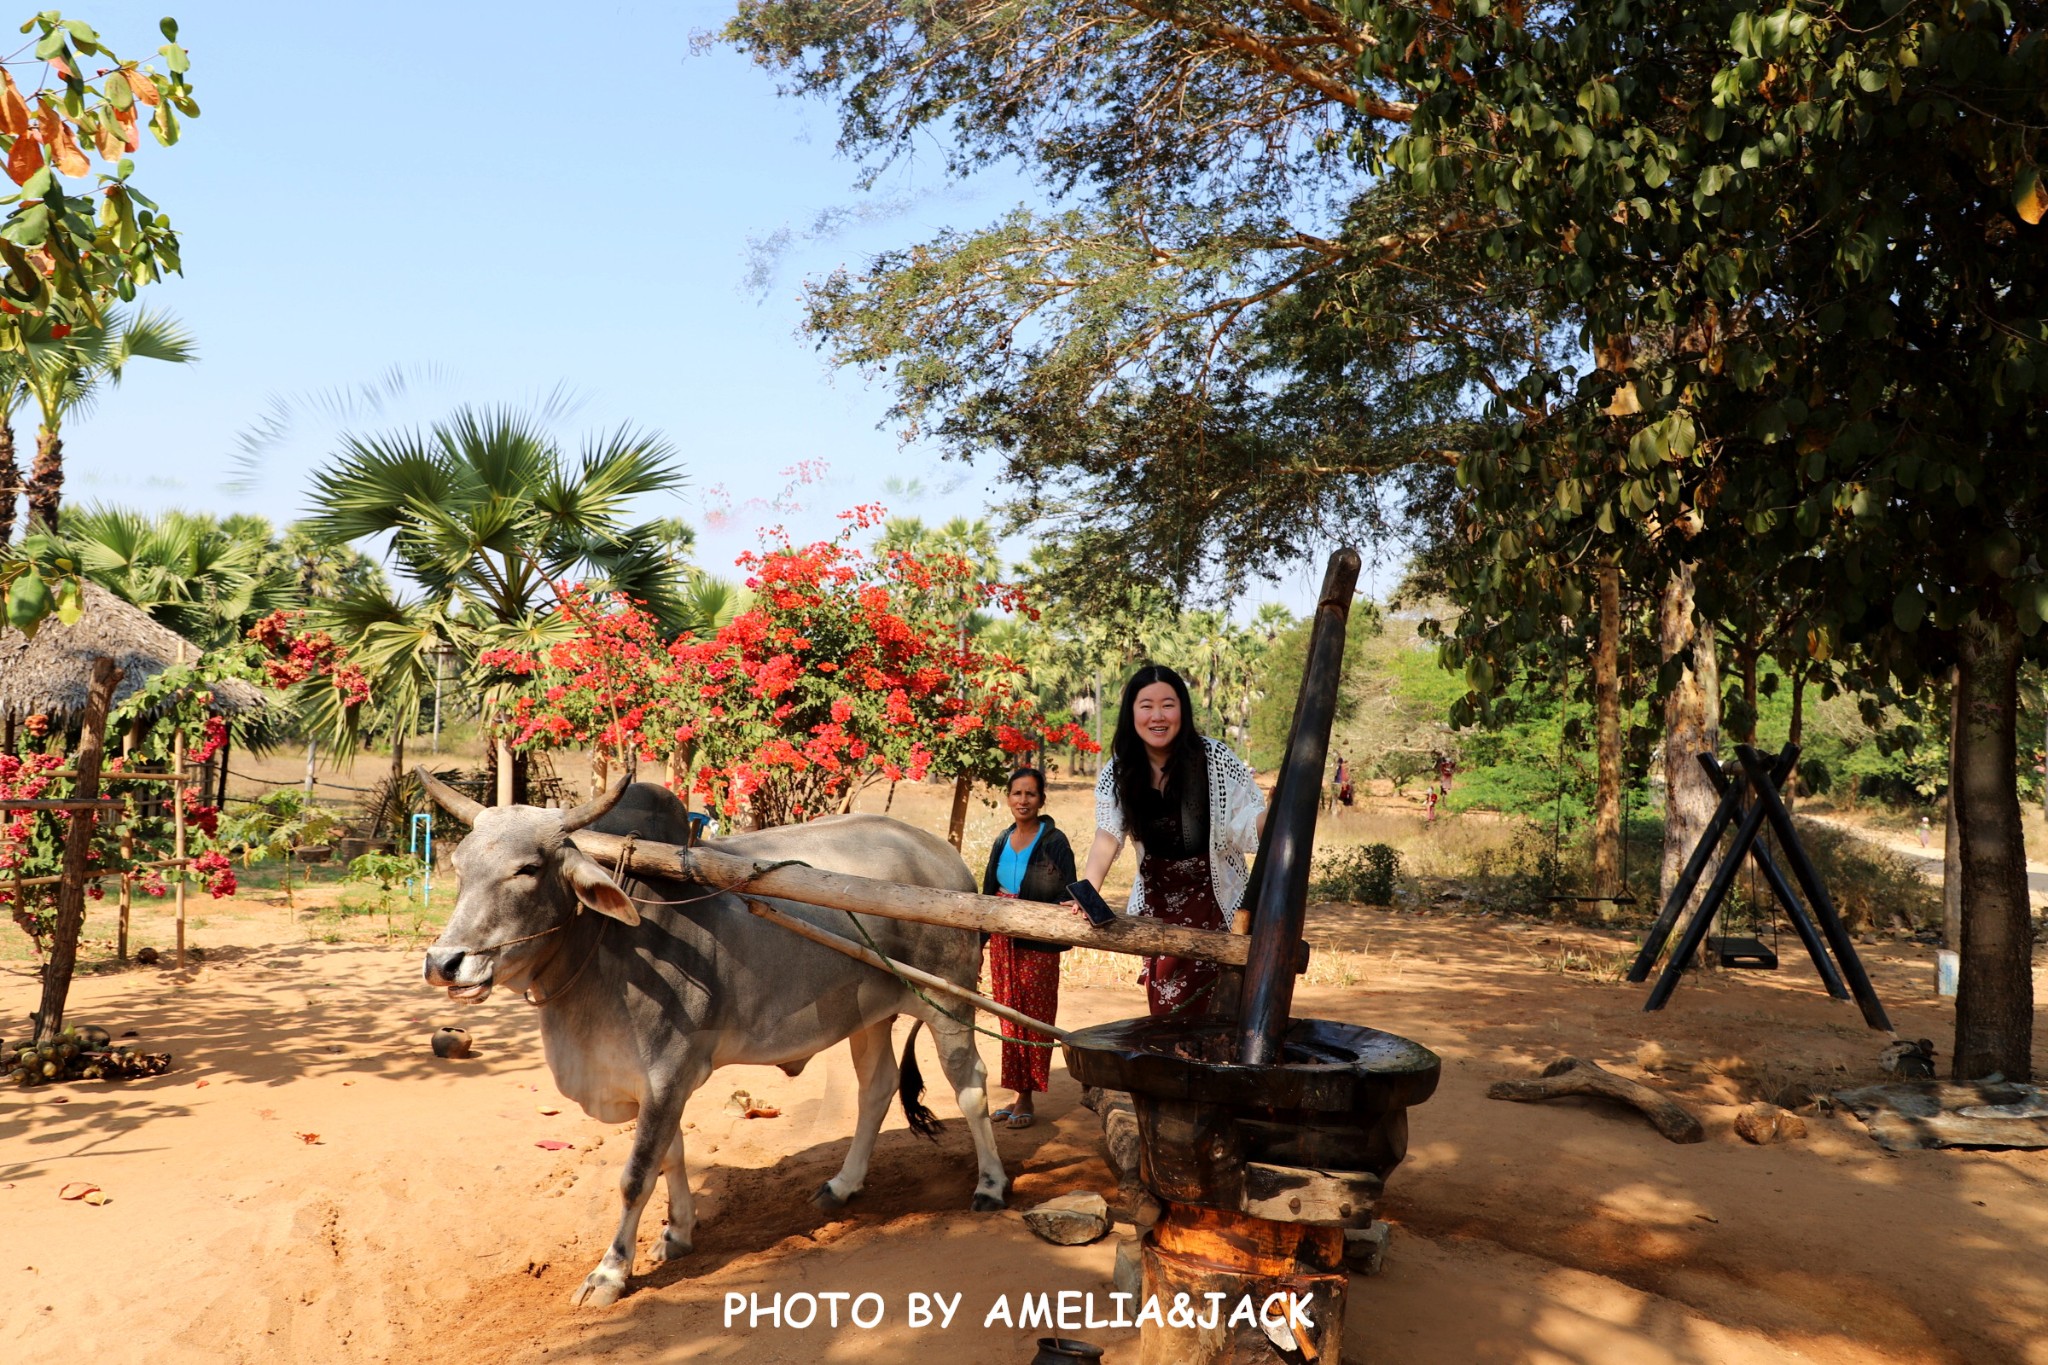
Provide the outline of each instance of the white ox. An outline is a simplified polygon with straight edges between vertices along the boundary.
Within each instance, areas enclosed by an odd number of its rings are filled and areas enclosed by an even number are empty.
[[[562,1094],[605,1123],[639,1120],[620,1184],[622,1210],[614,1241],[572,1297],[577,1304],[608,1305],[619,1299],[633,1265],[638,1225],[658,1172],[666,1179],[669,1213],[653,1259],[670,1260],[690,1252],[695,1221],[680,1124],[685,1102],[715,1068],[737,1064],[776,1064],[793,1075],[813,1054],[847,1039],[858,1079],[858,1120],[843,1167],[813,1196],[822,1208],[837,1208],[861,1190],[891,1093],[899,1092],[913,1129],[931,1135],[938,1123],[918,1101],[923,1084],[909,1043],[900,1068],[889,1044],[894,1016],[907,1013],[929,1026],[975,1145],[979,1172],[970,1207],[985,1211],[1003,1208],[1008,1188],[985,1102],[985,1072],[968,1025],[929,1006],[896,977],[762,921],[731,891],[649,878],[616,879],[565,837],[583,827],[680,843],[680,806],[665,789],[638,783],[625,803],[623,779],[601,798],[570,811],[483,806],[420,772],[434,800],[473,828],[452,857],[461,886],[447,927],[426,954],[424,976],[456,1000],[479,1001],[500,985],[538,1002],[546,1060]],[[977,889],[957,853],[944,842],[892,819],[848,814],[719,841],[725,851],[910,884],[966,891]],[[981,944],[973,931],[861,916],[868,935],[882,953],[971,988],[978,974]],[[843,936],[860,938],[846,913],[777,900],[775,908]]]

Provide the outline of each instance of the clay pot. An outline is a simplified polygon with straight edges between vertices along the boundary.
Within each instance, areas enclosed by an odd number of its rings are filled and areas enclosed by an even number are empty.
[[[435,1056],[445,1059],[457,1059],[471,1055],[471,1037],[466,1030],[450,1026],[439,1028],[431,1038],[431,1047]]]
[[[1093,1365],[1103,1357],[1103,1348],[1073,1339],[1039,1338],[1037,1351],[1030,1365]]]

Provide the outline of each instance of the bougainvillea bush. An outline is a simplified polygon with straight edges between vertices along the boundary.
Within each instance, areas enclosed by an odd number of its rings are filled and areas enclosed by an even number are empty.
[[[590,747],[615,760],[675,760],[678,787],[696,804],[725,819],[771,827],[841,810],[868,783],[937,774],[1000,782],[1012,764],[1041,746],[1094,744],[1074,725],[1052,725],[1036,708],[1016,662],[979,648],[964,627],[970,610],[1031,611],[1015,589],[979,580],[969,561],[948,554],[864,556],[851,539],[879,522],[881,509],[863,506],[843,515],[845,530],[831,540],[796,546],[775,533],[739,561],[753,598],[748,608],[714,633],[663,639],[652,617],[630,600],[565,589],[561,608],[572,629],[568,638],[540,652],[489,650],[478,661],[488,683],[511,689],[518,746]]]
[[[167,772],[176,734],[186,734],[188,765],[204,764],[228,739],[227,723],[212,712],[212,686],[225,676],[241,676],[246,668],[238,657],[210,657],[160,673],[122,703],[109,719],[109,733],[121,733],[136,716],[152,717],[139,747],[129,757],[109,759],[102,769],[102,809],[94,811],[94,831],[87,858],[89,899],[103,899],[109,881],[131,871],[135,889],[158,898],[170,893],[165,869],[147,865],[171,858],[175,841],[173,817],[162,782],[122,781],[123,771]],[[12,878],[54,877],[62,871],[64,847],[77,811],[0,810],[0,901],[40,954],[46,953],[55,922],[59,886],[52,883],[16,888]],[[0,798],[11,800],[65,800],[73,796],[76,755],[52,739],[43,750],[0,756]],[[220,812],[192,785],[174,793],[184,808],[191,872],[215,898],[234,895],[238,884],[230,861],[217,845]],[[31,744],[45,737],[31,726]]]

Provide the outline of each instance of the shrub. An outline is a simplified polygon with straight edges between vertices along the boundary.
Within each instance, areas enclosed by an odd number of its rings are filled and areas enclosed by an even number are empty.
[[[1401,861],[1399,852],[1386,842],[1347,848],[1326,858],[1309,887],[1312,895],[1325,899],[1357,902],[1372,905],[1390,905]]]

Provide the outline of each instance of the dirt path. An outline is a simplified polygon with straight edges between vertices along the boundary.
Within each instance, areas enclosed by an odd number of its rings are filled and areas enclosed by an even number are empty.
[[[1928,847],[1922,847],[1918,837],[1874,828],[1839,817],[1801,812],[1802,817],[1841,831],[1863,841],[1878,845],[1909,860],[1925,879],[1937,887],[1944,884],[1945,872],[1941,830],[1930,832]],[[2036,906],[2048,904],[2048,863],[2029,858],[2026,863],[2030,899]]]

